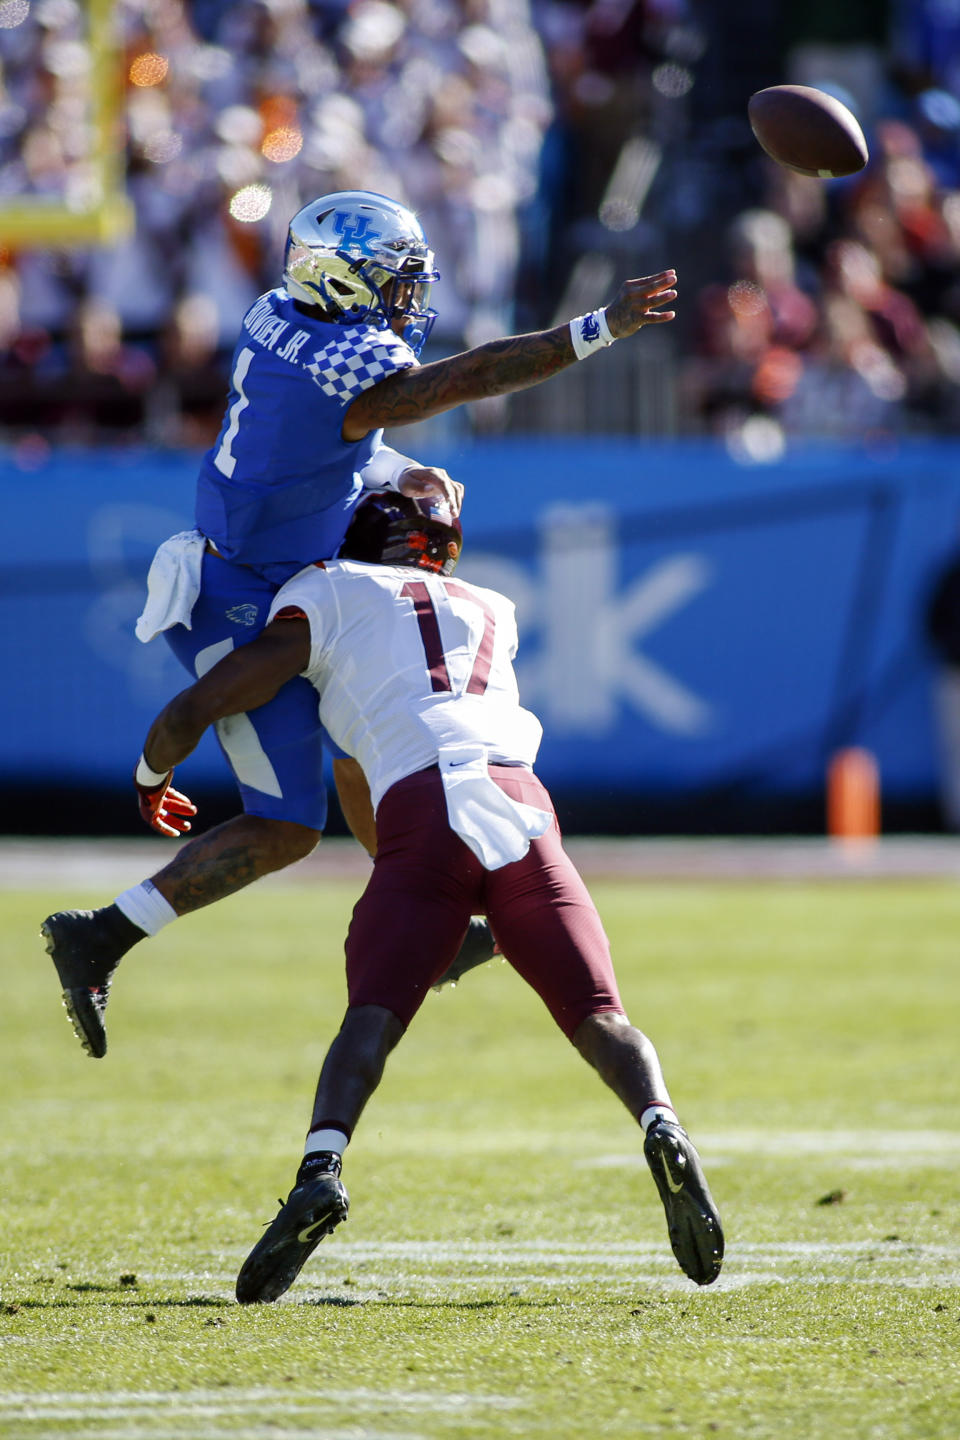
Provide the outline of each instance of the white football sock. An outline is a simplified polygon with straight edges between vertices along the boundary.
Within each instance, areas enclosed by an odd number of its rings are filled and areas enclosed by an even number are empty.
[[[151,882],[147,880],[117,896],[114,902],[119,910],[135,925],[149,936],[155,935],[167,924],[178,918],[178,914]]]
[[[341,1157],[349,1142],[347,1134],[336,1128],[321,1128],[308,1133],[304,1150],[304,1157],[320,1152],[331,1152]]]
[[[679,1123],[676,1113],[669,1105],[658,1102],[645,1109],[640,1116],[640,1124],[645,1134],[654,1121],[665,1120],[674,1124]]]

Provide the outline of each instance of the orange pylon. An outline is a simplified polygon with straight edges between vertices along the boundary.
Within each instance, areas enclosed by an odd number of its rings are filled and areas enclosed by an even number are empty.
[[[867,840],[876,838],[880,830],[880,790],[879,773],[875,757],[864,748],[852,747],[837,751],[830,761],[827,777],[827,831],[832,838],[843,840]]]

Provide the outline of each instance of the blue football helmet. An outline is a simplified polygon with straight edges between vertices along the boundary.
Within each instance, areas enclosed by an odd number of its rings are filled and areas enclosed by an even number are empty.
[[[283,283],[291,298],[322,308],[330,319],[339,324],[369,323],[386,329],[397,316],[405,317],[403,338],[418,355],[436,319],[436,311],[428,308],[430,287],[440,277],[422,229],[413,212],[397,202],[373,192],[349,191],[324,195],[301,209],[290,223],[284,263]]]

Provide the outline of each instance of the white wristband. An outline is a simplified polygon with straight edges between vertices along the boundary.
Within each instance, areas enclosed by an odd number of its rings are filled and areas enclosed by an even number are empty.
[[[388,446],[382,445],[374,453],[360,474],[364,488],[371,490],[397,490],[402,476],[408,469],[418,467],[418,462],[397,452]]]
[[[168,771],[157,773],[148,766],[142,753],[135,771],[135,780],[137,784],[149,789],[156,789],[172,772]]]
[[[570,337],[577,359],[582,360],[599,349],[611,345],[615,339],[608,326],[605,309],[601,309],[573,319],[570,323]]]

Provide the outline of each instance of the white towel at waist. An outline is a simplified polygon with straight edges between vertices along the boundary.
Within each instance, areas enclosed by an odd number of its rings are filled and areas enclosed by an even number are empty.
[[[203,556],[206,543],[205,537],[197,529],[178,533],[161,544],[152,560],[147,579],[147,597],[143,612],[136,623],[135,634],[145,644],[163,631],[179,624],[191,629],[191,614],[200,591]]]
[[[488,870],[495,870],[524,857],[528,852],[531,840],[542,836],[553,822],[553,813],[511,799],[488,774],[488,748],[480,744],[465,743],[441,747],[438,758],[450,826]]]

